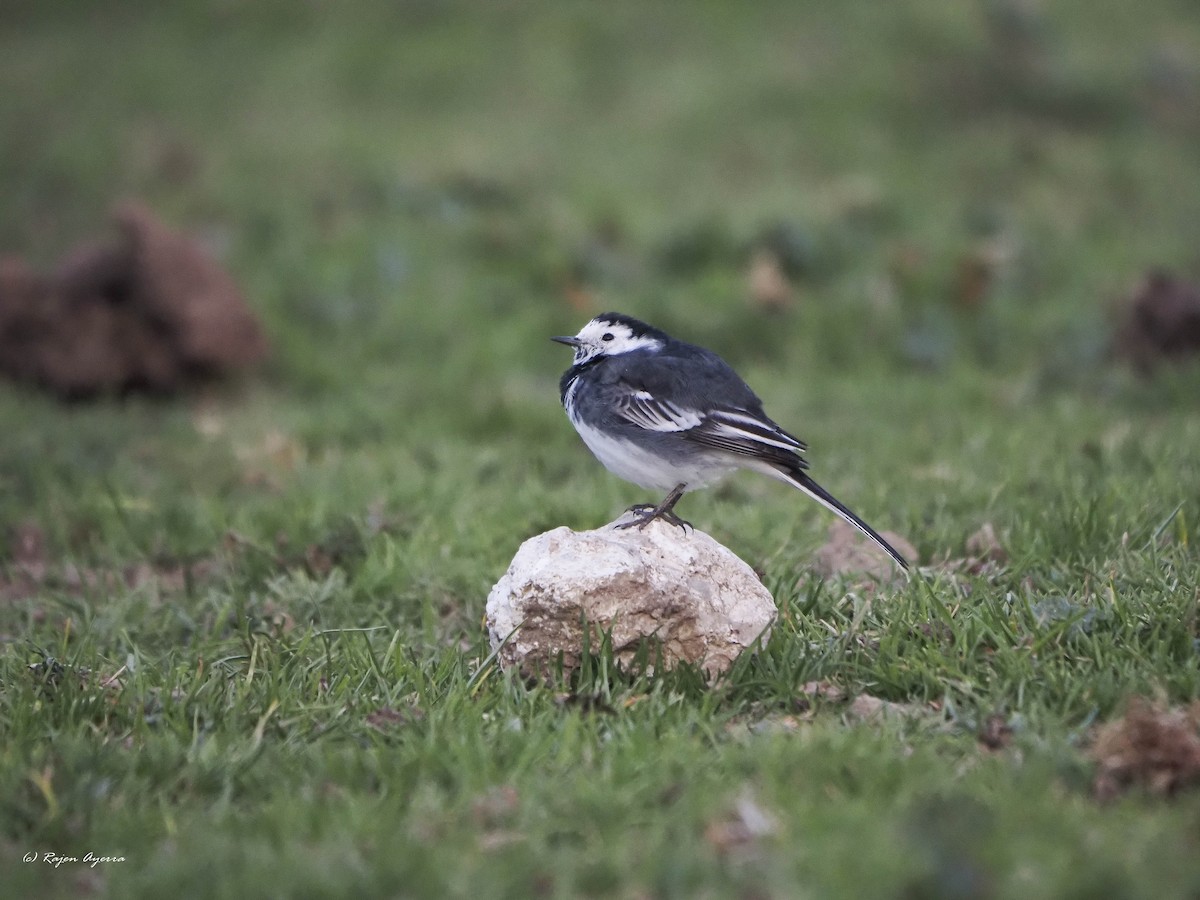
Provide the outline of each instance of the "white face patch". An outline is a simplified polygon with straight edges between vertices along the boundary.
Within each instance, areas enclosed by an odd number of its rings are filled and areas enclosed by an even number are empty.
[[[656,348],[661,346],[661,341],[648,336],[635,336],[627,325],[606,321],[602,319],[593,319],[584,326],[576,336],[580,343],[576,348],[573,363],[578,365],[601,355],[614,356],[641,349]]]

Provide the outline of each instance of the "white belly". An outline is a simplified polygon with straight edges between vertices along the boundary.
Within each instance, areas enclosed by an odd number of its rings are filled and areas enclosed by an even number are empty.
[[[691,490],[715,483],[734,469],[737,465],[714,456],[701,457],[684,463],[673,463],[626,440],[612,437],[579,421],[572,421],[587,447],[609,471],[623,479],[645,488],[668,492],[681,483]]]

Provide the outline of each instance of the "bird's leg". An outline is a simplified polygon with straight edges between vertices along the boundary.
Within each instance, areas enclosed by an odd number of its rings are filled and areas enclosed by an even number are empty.
[[[650,504],[638,504],[630,507],[627,511],[635,514],[635,518],[631,521],[620,524],[618,528],[638,527],[643,528],[655,519],[661,519],[684,530],[693,529],[692,525],[675,514],[672,509],[683,495],[686,487],[685,483],[680,483],[673,488],[663,500],[657,506]]]

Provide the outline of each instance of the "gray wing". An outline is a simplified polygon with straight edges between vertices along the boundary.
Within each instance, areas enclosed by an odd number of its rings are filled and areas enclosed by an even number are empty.
[[[708,412],[699,425],[683,433],[686,438],[700,444],[738,454],[751,456],[782,465],[788,469],[807,468],[807,462],[800,456],[806,449],[806,445],[768,418],[746,410],[720,409]]]
[[[703,415],[696,411],[656,396],[645,390],[631,389],[619,394],[616,399],[615,408],[618,416],[626,422],[647,430],[661,432],[686,432],[703,424]]]
[[[693,348],[704,355],[698,361],[694,354],[676,365],[665,365],[661,355],[650,364],[634,357],[611,370],[614,408],[619,421],[653,432],[673,433],[691,442],[734,454],[754,457],[781,465],[790,470],[806,468],[807,463],[800,455],[807,446],[766,416],[760,400],[730,367],[709,351]]]

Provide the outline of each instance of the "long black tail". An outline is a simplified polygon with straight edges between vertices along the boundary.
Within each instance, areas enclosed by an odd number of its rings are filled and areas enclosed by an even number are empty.
[[[788,481],[856,528],[879,546],[905,571],[909,571],[909,565],[902,555],[896,550],[870,526],[823,488],[804,472],[794,471],[781,471]]]

